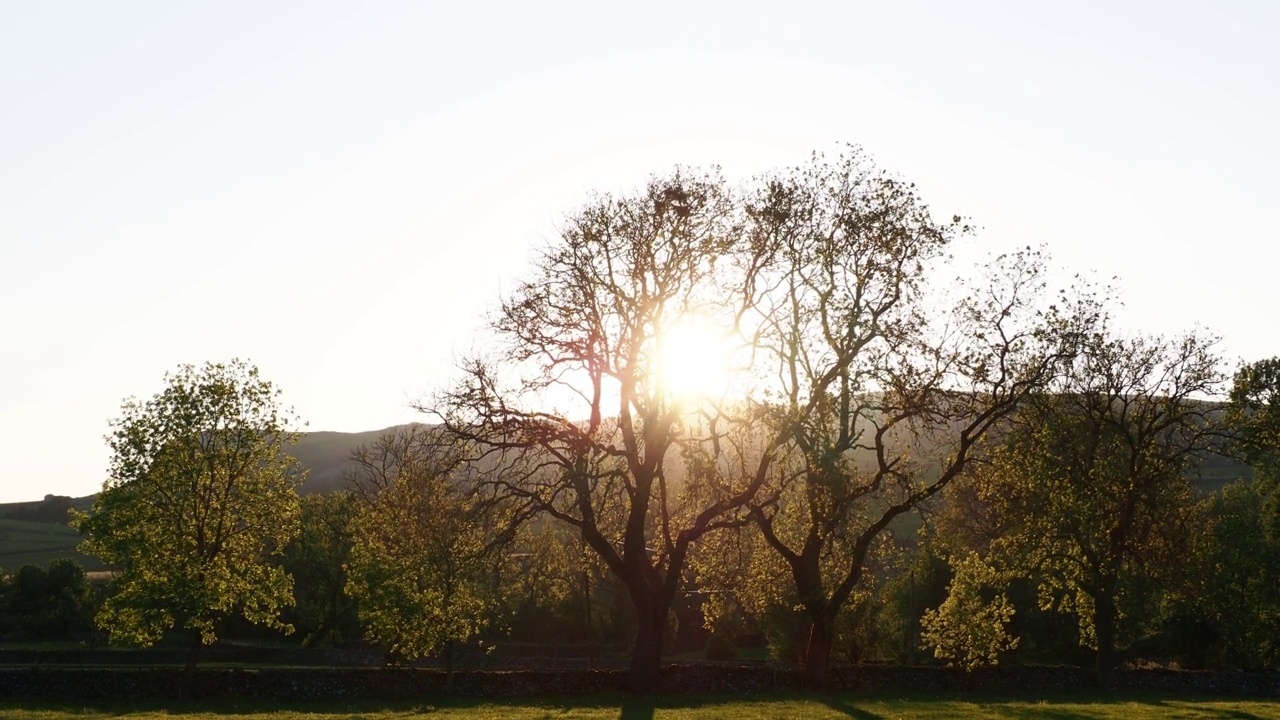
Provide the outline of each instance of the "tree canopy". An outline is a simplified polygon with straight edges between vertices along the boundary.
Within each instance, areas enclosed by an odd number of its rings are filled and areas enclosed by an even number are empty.
[[[1006,524],[995,544],[1006,561],[1042,577],[1042,603],[1073,613],[1080,619],[1081,642],[1097,649],[1096,669],[1100,683],[1107,684],[1116,665],[1117,636],[1122,618],[1137,615],[1123,610],[1142,605],[1143,580],[1181,566],[1190,552],[1186,523],[1192,503],[1188,479],[1200,455],[1222,445],[1214,406],[1203,399],[1221,394],[1225,378],[1212,348],[1216,339],[1192,333],[1179,338],[1121,337],[1105,330],[1092,335],[1047,391],[1032,398],[1020,408],[992,463],[982,466],[983,495]]]
[[[126,400],[107,440],[112,452],[109,475],[91,511],[74,519],[85,538],[80,550],[98,557],[119,572],[96,620],[112,639],[150,646],[170,628],[190,631],[197,642],[212,643],[220,619],[236,613],[254,623],[280,627],[279,611],[292,603],[291,580],[278,564],[270,563],[296,534],[299,508],[296,489],[304,477],[298,463],[285,452],[298,436],[296,418],[280,404],[280,392],[247,362],[237,360],[194,367],[186,364],[166,376],[165,388],[147,401]]]
[[[679,169],[631,195],[598,195],[567,220],[536,261],[533,275],[504,302],[491,323],[498,351],[466,361],[464,380],[426,406],[465,451],[483,490],[526,516],[547,515],[569,524],[624,584],[639,616],[632,670],[632,687],[648,688],[656,678],[664,624],[694,548],[708,533],[755,521],[774,550],[796,567],[816,566],[837,538],[848,538],[851,554],[814,613],[828,626],[860,577],[865,550],[889,522],[944,486],[964,465],[966,454],[983,432],[1041,382],[1067,331],[1069,310],[1038,305],[1041,264],[1034,252],[1021,253],[995,265],[996,273],[946,309],[923,302],[921,288],[935,276],[950,241],[968,230],[960,217],[935,222],[914,187],[879,170],[860,150],[853,148],[831,159],[820,155],[790,172],[757,178],[739,191],[716,174]],[[699,347],[724,349],[719,379],[692,393],[674,380],[669,358],[692,326],[720,341]],[[773,522],[792,489],[808,498],[811,549],[794,549]],[[945,426],[957,443],[928,449],[928,458],[906,462],[912,438]],[[851,533],[851,523],[873,508],[869,526]],[[803,583],[819,582],[805,569],[800,595],[818,597]],[[824,675],[829,643],[815,650]],[[857,467],[859,451],[872,461],[869,473]]]

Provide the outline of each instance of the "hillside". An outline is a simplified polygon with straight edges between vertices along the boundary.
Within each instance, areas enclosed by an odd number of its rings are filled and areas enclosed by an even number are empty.
[[[0,569],[13,570],[29,563],[43,565],[58,557],[73,557],[89,570],[102,569],[96,560],[74,552],[80,536],[66,524],[68,508],[87,510],[92,506],[94,496],[75,498],[48,495],[42,500],[18,503],[0,504]],[[321,431],[308,434],[291,450],[310,474],[300,491],[305,494],[330,492],[344,486],[344,471],[351,467],[350,457],[353,450],[362,445],[371,443],[383,434],[405,426],[396,426],[379,430],[353,433]],[[1219,489],[1228,482],[1249,477],[1251,468],[1239,462],[1211,454],[1204,458],[1196,485],[1206,495]]]
[[[309,472],[307,480],[300,490],[302,494],[330,492],[343,486],[343,473],[350,465],[349,459],[353,450],[362,445],[371,443],[381,435],[407,426],[393,426],[379,430],[351,433],[323,431],[306,434],[290,451]],[[0,519],[7,519],[41,523],[64,523],[69,508],[88,510],[93,504],[94,495],[75,498],[47,494],[44,499],[12,503],[0,503]]]
[[[47,495],[41,500],[0,504],[0,570],[13,571],[29,563],[44,566],[54,559],[72,557],[89,571],[105,569],[97,559],[76,553],[75,548],[80,539],[78,533],[66,524],[70,508],[85,511],[92,507],[94,496],[72,498],[64,496]],[[328,492],[341,488],[344,482],[343,472],[350,464],[349,457],[356,447],[373,442],[379,436],[397,428],[393,427],[380,430],[354,433],[330,432],[316,432],[305,435],[291,451],[309,472],[308,478],[300,490],[303,494]]]
[[[379,430],[353,433],[323,431],[306,434],[290,451],[309,472],[307,480],[299,491],[303,494],[324,493],[339,489],[345,484],[344,471],[351,467],[350,456],[357,447],[373,443],[379,436],[407,426],[393,426]]]
[[[66,524],[26,521],[0,518],[0,569],[9,572],[30,564],[46,567],[53,560],[69,557],[74,559],[89,571],[106,570],[105,566],[95,558],[78,553],[74,550],[80,539],[79,533]]]

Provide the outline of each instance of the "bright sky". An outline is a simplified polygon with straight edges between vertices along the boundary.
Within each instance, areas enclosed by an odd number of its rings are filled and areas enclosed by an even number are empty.
[[[859,142],[885,168],[913,180],[938,214],[966,214],[984,228],[975,250],[1044,243],[1066,269],[1120,277],[1126,322],[1139,329],[1173,333],[1198,323],[1219,332],[1231,362],[1280,355],[1280,281],[1276,280],[1277,200],[1280,196],[1280,4],[1269,2],[912,2],[358,3],[306,2],[9,2],[0,10],[0,502],[97,492],[108,460],[103,437],[125,396],[152,396],[175,365],[241,357],[253,360],[315,430],[365,431],[418,419],[407,403],[448,381],[456,358],[471,349],[484,316],[521,275],[532,250],[591,189],[628,190],[675,164],[721,164],[731,179],[804,160],[812,150]]]

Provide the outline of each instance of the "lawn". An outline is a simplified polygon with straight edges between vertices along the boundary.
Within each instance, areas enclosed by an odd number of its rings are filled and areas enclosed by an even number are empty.
[[[913,697],[833,695],[805,696],[794,695],[753,698],[679,696],[654,698],[612,697],[557,699],[519,699],[508,701],[450,700],[403,703],[344,703],[200,702],[104,703],[85,707],[64,703],[26,703],[0,702],[0,717],[10,720],[408,720],[500,719],[609,720],[760,720],[786,717],[819,720],[898,718],[1102,718],[1128,720],[1148,718],[1280,718],[1280,700],[1196,699],[1149,696],[1065,696],[1048,699],[983,697]]]

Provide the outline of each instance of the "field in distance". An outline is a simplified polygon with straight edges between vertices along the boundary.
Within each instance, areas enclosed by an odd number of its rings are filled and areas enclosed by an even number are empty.
[[[1066,696],[1049,699],[1026,699],[976,696],[900,698],[844,694],[830,694],[813,696],[785,695],[748,698],[720,696],[606,697],[559,699],[514,699],[509,701],[441,699],[404,703],[221,701],[115,703],[85,706],[61,703],[20,703],[0,701],[3,717],[15,720],[169,720],[178,715],[184,720],[336,720],[357,717],[367,720],[527,720],[550,718],[573,720],[723,720],[782,718],[813,720],[843,720],[849,718],[999,718],[1036,717],[1135,720],[1143,718],[1280,718],[1280,700],[1205,699],[1118,695]]]
[[[47,567],[51,561],[62,558],[72,558],[88,571],[99,571],[107,569],[96,558],[79,554],[75,549],[81,539],[79,533],[68,525],[45,522],[38,522],[0,518],[0,568],[7,572],[17,570],[27,564]]]

